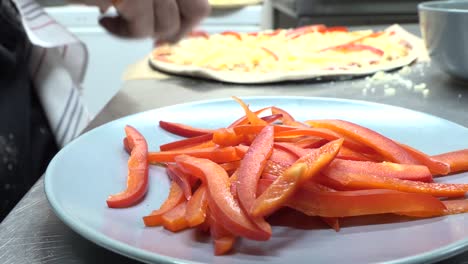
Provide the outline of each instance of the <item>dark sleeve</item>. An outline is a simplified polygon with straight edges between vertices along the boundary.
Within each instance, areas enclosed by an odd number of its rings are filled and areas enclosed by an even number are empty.
[[[0,37],[0,72],[0,221],[42,174],[49,161],[57,149],[56,145],[44,114],[36,97],[28,71],[28,58],[30,51],[30,46],[15,11],[9,2],[0,0]]]

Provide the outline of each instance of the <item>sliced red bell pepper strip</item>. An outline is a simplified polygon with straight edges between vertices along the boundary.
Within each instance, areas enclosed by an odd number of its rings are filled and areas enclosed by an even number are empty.
[[[374,32],[368,35],[360,37],[354,40],[347,43],[345,44],[351,44],[361,42],[365,40],[365,39],[372,38],[376,38],[384,34],[386,32],[382,31],[377,31],[379,32]]]
[[[265,121],[269,124],[271,124],[278,120],[282,118],[282,115],[280,114],[273,114],[271,115],[266,116],[260,118]]]
[[[239,40],[242,40],[242,35],[241,37],[240,33],[232,31],[225,31],[221,33],[221,35],[228,36],[232,36]]]
[[[183,201],[175,207],[170,210],[162,215],[162,223],[163,227],[173,232],[177,232],[185,229],[189,227],[189,226],[185,218],[186,209],[187,201]]]
[[[296,158],[299,158],[306,155],[312,151],[314,150],[310,149],[306,149],[299,147],[292,143],[284,142],[275,142],[274,145],[275,148],[279,149],[284,150],[296,156]]]
[[[446,211],[444,213],[445,215],[458,214],[463,213],[467,213],[468,211],[468,200],[466,199],[455,199],[453,200],[444,200],[442,201],[446,207]]]
[[[279,59],[278,55],[269,49],[265,47],[261,47],[261,49],[267,53],[272,57],[273,57],[275,61],[278,61]]]
[[[390,139],[370,129],[351,122],[340,120],[313,120],[305,122],[315,128],[326,128],[334,131],[358,142],[373,149],[389,161],[397,163],[410,164],[420,164],[420,162],[414,158],[403,148]]]
[[[351,43],[347,43],[349,44],[346,44],[330,47],[320,50],[320,52],[323,52],[331,50],[343,52],[347,52],[364,51],[369,51],[379,56],[383,56],[384,55],[384,51],[380,49],[367,45]]]
[[[337,156],[337,159],[351,160],[360,161],[373,161],[375,162],[380,161],[382,160],[377,157],[372,157],[372,155],[365,155],[346,147],[342,146]]]
[[[192,37],[201,37],[206,39],[210,39],[208,38],[210,37],[208,33],[204,31],[193,31],[187,36]]]
[[[223,255],[227,253],[232,250],[236,241],[236,237],[234,236],[223,236],[225,237],[218,238],[214,240],[214,247],[215,255],[220,256],[218,255]]]
[[[213,138],[213,134],[207,134],[199,136],[184,139],[177,141],[175,141],[161,145],[160,148],[161,151],[168,151],[172,150],[183,149],[195,146],[200,144],[209,142]],[[204,146],[209,147],[209,143]]]
[[[286,169],[292,165],[295,161],[294,161],[290,163],[277,162],[270,160],[266,163],[265,169],[264,167],[263,173],[265,174],[265,173],[277,176],[280,176]]]
[[[271,232],[266,232],[260,229],[254,224],[250,220],[247,216],[241,209],[236,199],[235,200],[230,191],[230,180],[227,174],[221,166],[209,160],[192,157],[185,155],[176,157],[177,164],[186,170],[191,172],[191,174],[201,179],[206,184],[208,192],[208,203],[210,214],[214,214],[215,217],[220,220],[227,229],[235,235],[245,237],[254,240],[268,240],[271,236]]]
[[[343,26],[334,26],[332,27],[328,27],[322,30],[318,30],[322,33],[331,32],[348,32],[348,28]]]
[[[205,158],[220,163],[234,161],[241,159],[238,155],[235,147],[210,147],[208,148],[199,149],[177,150],[170,151],[152,152],[148,152],[148,160],[150,163],[167,162],[174,162],[176,157],[183,154],[201,158]]]
[[[331,141],[341,138],[345,138],[343,145],[357,151],[364,153],[374,153],[375,151],[371,148],[351,138],[345,136],[332,130],[327,128],[317,127],[312,128],[299,128],[295,130],[283,131],[275,134],[275,141],[278,137],[291,136],[310,136],[319,137]],[[310,120],[306,122],[311,122]]]
[[[292,143],[302,148],[317,148],[327,143],[329,141],[320,137],[310,136],[305,136]]]
[[[234,126],[233,130],[237,135],[254,134],[259,134],[266,125],[240,125],[235,127]],[[274,125],[273,128],[275,133],[278,133],[284,131],[288,131],[296,129],[295,127],[279,125]]]
[[[131,149],[132,151],[133,147],[132,145],[131,147],[129,141],[126,136],[123,140],[123,143],[125,151],[129,154],[131,154]]]
[[[282,29],[277,29],[271,32],[263,32],[262,34],[266,36],[275,36],[282,32],[284,30]]]
[[[244,115],[229,125],[227,128],[231,128],[235,127],[239,125],[245,125],[249,123],[249,120],[247,115]],[[266,107],[264,108],[263,108],[253,112],[254,114],[258,116],[259,115],[265,111],[270,109],[270,107]]]
[[[339,218],[335,217],[320,217],[321,220],[328,225],[337,232],[339,232],[340,228]]]
[[[322,31],[326,29],[326,26],[321,24],[316,24],[318,25],[309,25],[301,27],[300,27],[287,31],[285,35],[287,37],[290,39],[294,39],[298,37],[302,36],[306,34],[314,32],[318,32]]]
[[[343,177],[350,174],[355,174],[360,175],[365,174],[377,176],[398,178],[399,179],[424,182],[433,182],[433,178],[431,173],[427,167],[423,165],[402,164],[387,162],[356,161],[348,160],[335,159],[329,166],[322,171],[323,174],[327,176],[334,177],[334,175],[339,174]]]
[[[345,217],[365,215],[390,213],[403,214],[417,212],[419,216],[429,217],[442,215],[446,208],[440,200],[428,194],[414,193],[409,193],[391,190],[378,189],[370,190],[348,191],[324,192],[312,192],[301,188],[288,203],[288,206],[305,214],[313,216],[336,217]]]
[[[193,181],[191,176],[187,174],[186,174],[179,168],[174,164],[168,164],[166,168],[166,171],[171,180],[177,183],[182,190],[186,199],[188,200],[191,198],[192,194],[192,189]]]
[[[268,160],[272,154],[273,150],[274,128],[271,126],[265,126],[263,129],[253,141],[243,159],[237,172],[238,177],[237,184],[237,192],[239,201],[242,208],[249,216],[256,197],[258,181]],[[251,217],[252,221],[266,233],[271,233],[271,226],[261,217]]]
[[[240,144],[250,142],[248,135],[240,135],[235,132],[233,128],[223,128],[216,130],[213,134],[212,141],[220,146],[236,146]]]
[[[159,209],[152,211],[150,215],[142,217],[145,225],[146,226],[158,226],[162,224],[162,218],[163,214],[167,212],[179,204],[184,200],[184,195],[182,190],[176,182],[172,181],[171,184],[169,194],[167,198],[164,202]]]
[[[160,122],[159,120],[159,126],[165,130],[176,135],[189,138],[208,134],[212,134],[215,130],[197,128],[187,125],[183,124],[170,122],[161,120]]]
[[[137,204],[145,195],[148,189],[148,146],[145,139],[141,133],[131,126],[125,126],[125,131],[128,145],[131,149],[131,153],[128,162],[127,186],[125,190],[117,194],[111,195],[107,198],[107,205],[111,208],[122,208],[131,206]]]
[[[446,153],[444,153],[433,156],[433,158],[439,161],[450,165],[450,173],[452,173],[464,171],[468,171],[468,149],[462,149],[464,150],[459,150]]]
[[[223,226],[221,222],[212,215],[210,215],[209,219],[210,229],[210,233],[214,243],[214,251],[215,255],[223,255],[230,251],[233,247],[236,240],[236,237]]]
[[[400,144],[401,148],[402,147],[423,165],[427,166],[433,175],[446,175],[450,172],[450,168],[449,164],[448,164],[430,156],[416,149],[404,144]]]
[[[256,113],[251,111],[249,108],[249,106],[239,98],[234,96],[232,98],[238,103],[239,103],[244,110],[248,120],[249,121],[251,125],[268,125],[268,122],[265,121],[258,117]]]
[[[300,186],[301,183],[312,179],[318,175],[320,171],[330,163],[336,156],[343,142],[343,138],[326,144],[320,148],[312,150],[311,152],[297,160],[294,164],[278,177],[255,201],[251,208],[251,214],[255,216],[265,216],[271,214],[286,204]]]
[[[231,162],[218,164],[226,171],[229,172],[229,171],[233,171],[238,169],[240,165],[240,161],[235,161]]]
[[[341,190],[383,189],[396,190],[405,192],[420,193],[428,194],[439,197],[457,197],[464,196],[468,189],[468,184],[431,183],[406,180],[386,176],[356,173],[349,173],[345,175],[340,173],[323,173],[324,176],[316,178],[318,182],[336,189]]]
[[[286,111],[278,107],[273,106],[272,108],[271,106],[271,110],[273,114],[281,114],[282,116],[282,120],[283,124],[287,126],[300,127],[308,127],[307,125],[302,123],[295,120],[293,116]]]
[[[206,187],[205,185],[201,185],[194,193],[190,200],[188,200],[186,209],[186,213],[185,218],[189,226],[192,227],[202,224],[206,218],[206,212],[208,207],[208,203]]]

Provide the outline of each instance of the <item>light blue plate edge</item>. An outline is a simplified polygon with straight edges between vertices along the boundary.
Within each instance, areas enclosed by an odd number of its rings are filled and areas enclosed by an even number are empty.
[[[186,106],[233,101],[231,98],[218,98],[220,99],[203,100],[187,103],[183,103],[149,110],[126,116],[102,125],[91,130],[85,133],[71,142],[54,157],[46,170],[44,182],[46,197],[54,212],[63,222],[73,230],[87,239],[96,244],[114,252],[145,263],[163,263],[186,264],[201,264],[203,263],[189,261],[161,255],[143,250],[109,238],[101,233],[97,233],[87,226],[74,219],[63,210],[60,205],[52,190],[53,181],[50,173],[53,169],[57,161],[57,157],[67,148],[71,147],[82,139],[94,133],[98,133],[100,128],[112,123],[162,109],[168,110]],[[408,264],[433,263],[456,255],[464,251],[468,246],[468,238],[462,240],[444,247],[421,254],[405,258],[384,262],[390,264]],[[465,129],[467,128],[456,123],[430,114],[402,107],[380,103],[358,100],[327,97],[282,96],[245,96],[239,98],[246,100],[300,100],[321,101],[340,102],[376,106],[384,108],[401,109],[418,113],[448,122]]]

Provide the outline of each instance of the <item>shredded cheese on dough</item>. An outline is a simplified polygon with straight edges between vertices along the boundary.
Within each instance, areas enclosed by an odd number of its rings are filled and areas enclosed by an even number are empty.
[[[245,33],[235,33],[215,34],[207,37],[193,37],[185,39],[175,45],[165,45],[155,49],[153,54],[154,58],[179,65],[188,65],[224,71],[257,72],[262,73],[280,71],[297,71],[309,69],[318,70],[350,70],[388,63],[408,55],[410,46],[399,37],[390,32],[382,32],[376,36],[369,30],[349,32],[336,31],[324,32],[315,31],[304,34],[294,34],[298,31],[291,30],[267,31],[253,34]]]

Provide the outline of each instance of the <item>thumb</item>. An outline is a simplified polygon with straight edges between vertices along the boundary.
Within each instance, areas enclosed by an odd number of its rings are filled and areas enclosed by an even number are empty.
[[[106,16],[99,18],[99,24],[104,28],[110,33],[116,36],[120,37],[127,38],[131,37],[129,30],[128,24],[126,20],[120,16],[111,17],[107,16]]]

